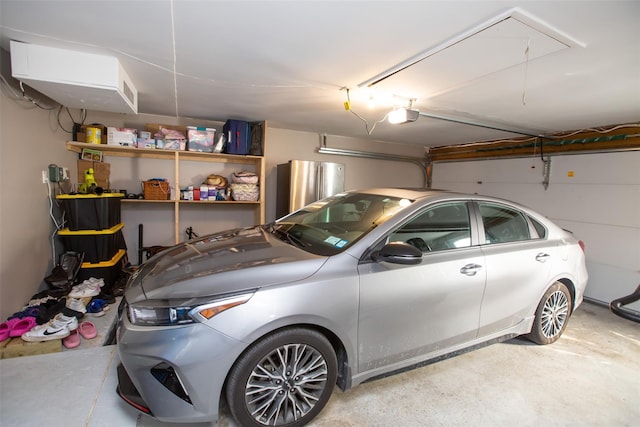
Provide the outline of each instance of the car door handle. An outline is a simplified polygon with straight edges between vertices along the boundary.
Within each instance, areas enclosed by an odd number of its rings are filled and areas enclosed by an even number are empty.
[[[540,253],[535,256],[536,261],[544,263],[550,256],[549,254],[545,253]]]
[[[468,264],[463,267],[460,269],[460,273],[464,274],[468,276],[474,276],[482,267],[481,265],[475,264],[471,263],[473,264]]]

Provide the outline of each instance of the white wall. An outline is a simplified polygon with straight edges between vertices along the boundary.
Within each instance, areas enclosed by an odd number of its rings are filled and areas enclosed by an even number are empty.
[[[545,191],[542,185],[543,165],[540,158],[504,159],[445,163],[435,163],[433,170],[433,187],[502,197],[522,203],[544,214],[561,226],[571,231],[586,244],[587,265],[590,276],[586,297],[605,303],[634,291],[640,281],[640,151],[615,153],[552,156],[549,188]],[[629,306],[638,309],[640,303]]]
[[[42,183],[41,171],[47,169],[49,163],[68,164],[75,160],[76,155],[60,149],[59,141],[64,140],[66,134],[57,127],[55,113],[40,109],[28,103],[17,103],[2,95],[0,99],[0,302],[0,316],[2,321],[21,308],[38,289],[44,278],[51,270],[52,264],[51,235],[55,229],[49,219],[49,200],[47,196],[47,186]]]

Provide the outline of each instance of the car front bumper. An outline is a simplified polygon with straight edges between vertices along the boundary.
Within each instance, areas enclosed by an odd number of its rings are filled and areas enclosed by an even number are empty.
[[[193,422],[216,421],[218,417],[219,403],[225,379],[234,362],[246,345],[200,323],[191,324],[183,326],[161,327],[136,326],[129,323],[125,311],[119,320],[117,336],[118,348],[121,364],[118,370],[118,393],[125,401],[141,411],[165,422]]]

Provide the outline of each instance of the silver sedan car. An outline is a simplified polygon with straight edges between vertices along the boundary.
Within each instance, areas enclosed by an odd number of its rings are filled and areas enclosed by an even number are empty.
[[[342,193],[313,203],[270,224],[222,232],[180,244],[152,257],[131,276],[121,308],[117,337],[120,360],[118,394],[139,410],[166,422],[196,422],[217,420],[221,400],[226,400],[232,416],[243,426],[302,426],[319,414],[336,385],[343,391],[369,380],[479,346],[522,335],[539,344],[551,344],[562,335],[572,311],[582,302],[587,279],[583,243],[538,213],[512,202],[488,197],[422,189],[375,189]]]

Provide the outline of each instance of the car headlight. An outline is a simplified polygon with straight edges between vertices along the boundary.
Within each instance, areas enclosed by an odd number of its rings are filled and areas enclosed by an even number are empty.
[[[197,322],[203,322],[228,309],[245,303],[253,296],[254,292],[237,295],[221,297],[192,298],[187,300],[168,299],[143,301],[129,304],[128,309],[128,318],[133,325],[150,326],[182,325]]]

